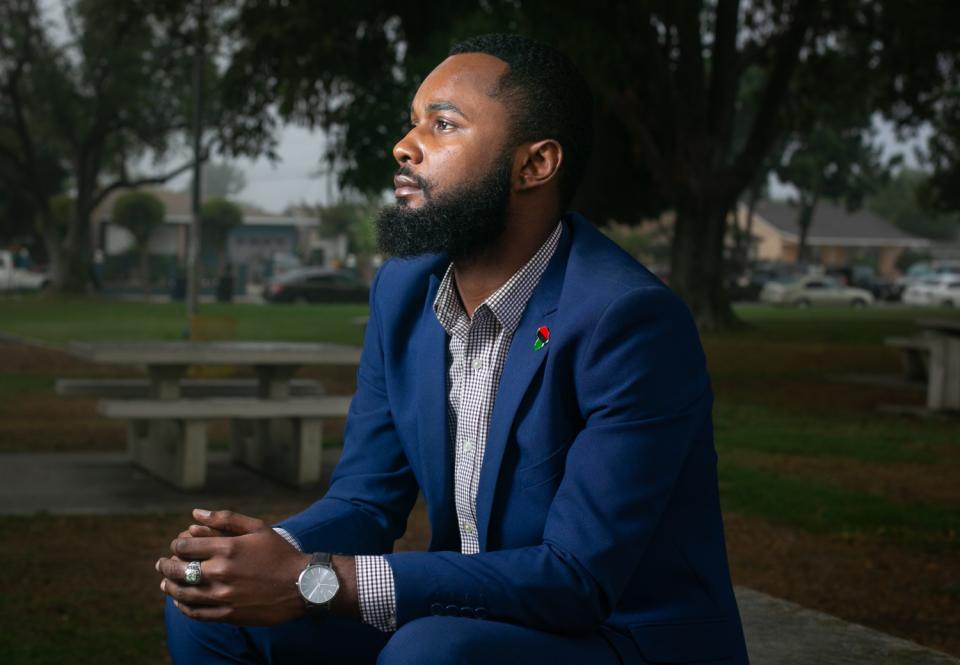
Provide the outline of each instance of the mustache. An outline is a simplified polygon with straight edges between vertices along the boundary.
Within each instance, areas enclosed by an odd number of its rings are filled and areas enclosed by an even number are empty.
[[[411,169],[405,165],[398,169],[395,175],[407,177],[415,181],[418,187],[426,193],[430,187],[430,183],[423,177],[413,173]]]

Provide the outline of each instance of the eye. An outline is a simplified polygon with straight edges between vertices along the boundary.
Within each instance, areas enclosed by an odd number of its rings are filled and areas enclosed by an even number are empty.
[[[443,131],[447,131],[455,128],[454,125],[443,118],[437,118],[435,121],[435,126],[438,130]]]

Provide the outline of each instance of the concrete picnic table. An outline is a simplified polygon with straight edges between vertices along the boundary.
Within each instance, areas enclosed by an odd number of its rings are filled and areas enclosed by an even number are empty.
[[[325,343],[306,343],[239,341],[196,342],[192,341],[149,341],[145,342],[72,342],[67,345],[68,352],[75,356],[95,363],[145,366],[153,384],[155,397],[159,399],[175,399],[180,397],[180,381],[192,365],[253,367],[260,383],[259,396],[266,398],[284,399],[289,395],[289,381],[299,368],[306,365],[359,365],[361,348]]]
[[[204,400],[191,400],[192,404],[182,404],[182,381],[191,366],[227,366],[252,368],[257,376],[257,400],[248,402],[258,415],[254,419],[233,418],[233,461],[270,474],[278,465],[277,458],[302,458],[302,435],[298,437],[298,422],[288,418],[291,377],[303,366],[359,365],[361,348],[325,343],[260,342],[246,341],[147,341],[143,342],[72,342],[67,345],[67,351],[78,358],[97,363],[145,367],[150,379],[151,394],[158,416],[131,422],[128,431],[128,444],[131,460],[155,475],[184,488],[202,485],[206,456],[206,440],[190,442],[182,418],[199,416],[190,414],[203,406]],[[213,417],[230,411],[227,399],[206,402]],[[114,403],[101,402],[101,412],[110,417],[122,417],[123,408]],[[301,483],[318,475],[318,469],[303,475],[302,469],[293,468],[293,482]],[[185,410],[180,420],[166,417],[171,408]],[[291,463],[285,461],[283,474],[290,475]],[[186,465],[182,458],[191,456],[197,461]],[[170,408],[165,408],[158,402],[171,402]],[[177,400],[184,407],[172,407]],[[243,400],[233,398],[234,406]]]
[[[936,318],[921,318],[914,322],[922,331],[922,335],[930,351],[927,397],[927,408],[937,411],[960,411],[960,319]]]

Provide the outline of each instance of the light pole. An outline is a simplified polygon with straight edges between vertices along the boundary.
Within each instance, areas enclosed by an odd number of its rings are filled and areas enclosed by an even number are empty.
[[[191,331],[193,318],[198,314],[199,294],[199,262],[201,237],[200,212],[202,194],[201,185],[202,164],[203,104],[206,36],[206,0],[199,0],[197,32],[195,52],[193,128],[193,151],[194,157],[191,202],[192,216],[188,241],[187,262],[187,330]]]

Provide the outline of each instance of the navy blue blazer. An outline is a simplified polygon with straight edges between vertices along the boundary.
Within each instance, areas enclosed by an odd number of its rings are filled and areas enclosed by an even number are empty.
[[[720,511],[711,415],[712,394],[698,333],[685,304],[658,279],[578,215],[566,215],[560,243],[528,305],[513,338],[494,405],[476,502],[480,554],[460,555],[445,395],[448,338],[431,307],[449,260],[438,255],[386,262],[371,287],[370,313],[358,379],[345,430],[344,450],[325,497],[281,524],[309,551],[391,553],[420,491],[425,497],[432,531],[428,551],[387,554],[395,577],[398,625],[432,614],[451,613],[559,632],[602,630],[617,647],[625,661],[747,663],[746,648],[728,569]],[[533,348],[539,326],[549,327],[550,340],[540,351]]]

